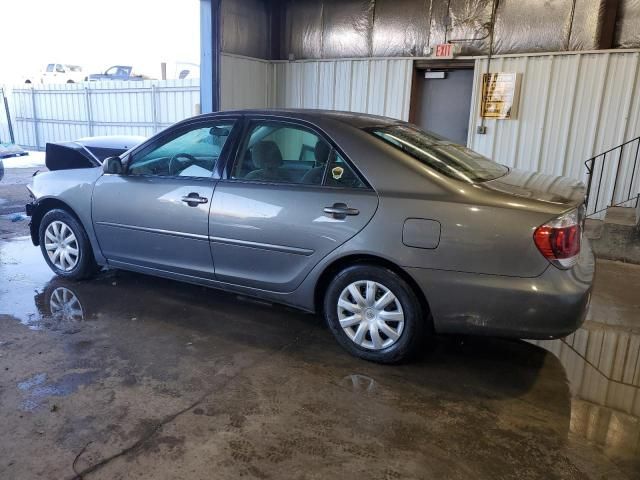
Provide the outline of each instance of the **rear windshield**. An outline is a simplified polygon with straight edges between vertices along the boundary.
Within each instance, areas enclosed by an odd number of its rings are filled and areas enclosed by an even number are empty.
[[[492,180],[502,176],[508,172],[508,168],[496,163],[477,153],[463,146],[451,142],[435,134],[422,131],[417,128],[406,125],[394,125],[390,126],[369,128],[367,131],[436,171],[449,177],[468,182],[474,183]]]

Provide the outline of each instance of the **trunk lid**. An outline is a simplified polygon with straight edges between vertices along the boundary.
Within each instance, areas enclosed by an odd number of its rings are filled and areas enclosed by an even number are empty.
[[[102,165],[102,163],[107,157],[120,155],[136,145],[144,141],[144,137],[134,136],[106,136],[102,137],[89,137],[70,142],[47,143],[46,147],[45,164],[50,171],[58,170],[88,168],[93,168]]]
[[[558,205],[563,205],[575,207],[582,205],[585,200],[586,189],[583,183],[575,179],[563,176],[556,176],[516,169],[511,169],[506,175],[483,183],[480,185],[494,191],[532,200]]]

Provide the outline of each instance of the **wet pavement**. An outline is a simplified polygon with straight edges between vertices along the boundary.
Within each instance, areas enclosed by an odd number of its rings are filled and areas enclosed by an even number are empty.
[[[5,168],[5,175],[0,181],[0,239],[8,239],[20,235],[29,235],[28,220],[25,214],[25,206],[29,199],[28,191],[26,187],[31,181],[33,174],[37,171],[47,171],[43,165],[42,167],[18,168]]]
[[[438,337],[423,357],[411,364],[391,367],[362,362],[341,351],[318,317],[203,288],[125,272],[107,272],[91,282],[72,283],[55,278],[28,239],[20,238],[0,243],[0,478],[89,478],[93,479],[156,478],[223,479],[249,478],[300,479],[351,478],[389,479],[464,478],[640,478],[640,267],[599,261],[596,289],[588,319],[582,329],[563,341],[527,342],[488,338]]]

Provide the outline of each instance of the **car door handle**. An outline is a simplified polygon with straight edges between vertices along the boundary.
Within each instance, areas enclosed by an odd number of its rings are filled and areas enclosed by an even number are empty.
[[[191,207],[195,207],[199,205],[200,204],[204,204],[208,202],[208,199],[204,197],[201,197],[198,193],[194,192],[192,192],[187,195],[188,196],[184,196],[180,199]]]
[[[347,216],[354,216],[360,213],[358,209],[349,207],[345,204],[341,203],[336,203],[332,206],[323,208],[325,213],[330,214],[334,216],[334,218],[343,219]]]

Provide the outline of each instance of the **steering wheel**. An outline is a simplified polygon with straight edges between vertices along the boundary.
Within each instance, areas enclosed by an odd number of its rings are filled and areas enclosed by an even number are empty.
[[[179,159],[185,159],[193,163],[197,163],[197,159],[193,155],[186,153],[176,153],[170,158],[168,166],[168,174],[171,176],[176,175],[177,172],[174,171],[174,164],[182,163],[184,160],[180,161]]]

